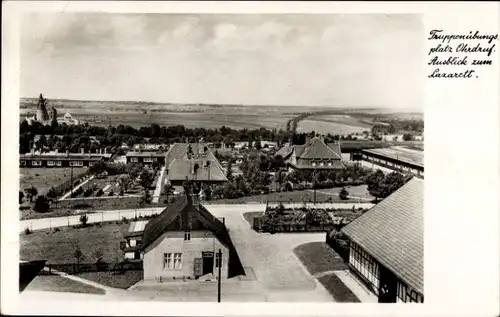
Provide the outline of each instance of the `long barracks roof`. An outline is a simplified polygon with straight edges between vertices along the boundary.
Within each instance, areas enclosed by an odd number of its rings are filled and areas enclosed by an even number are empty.
[[[384,148],[370,149],[362,150],[362,153],[373,154],[398,160],[404,162],[422,167],[424,166],[424,151],[419,151],[407,149],[400,147],[391,147],[389,148]]]
[[[171,231],[180,231],[191,230],[194,219],[199,221],[203,226],[214,234],[220,243],[227,247],[229,251],[229,277],[233,277],[239,275],[245,275],[245,272],[237,252],[233,244],[229,234],[224,224],[215,217],[202,205],[196,206],[193,205],[191,196],[186,194],[179,197],[170,205],[165,208],[162,213],[148,222],[145,226],[142,247],[144,251],[148,246],[161,237],[164,232]]]
[[[128,157],[164,157],[165,155],[166,154],[162,152],[152,151],[130,151],[126,153],[127,158]]]
[[[103,154],[91,154],[71,153],[67,154],[63,153],[57,154],[21,154],[20,157],[21,160],[82,160],[86,160],[97,161],[102,160],[106,156]]]
[[[346,226],[342,230],[352,241],[359,245],[379,262],[417,291],[423,294],[423,201],[424,185],[423,180],[413,178],[388,197]]]

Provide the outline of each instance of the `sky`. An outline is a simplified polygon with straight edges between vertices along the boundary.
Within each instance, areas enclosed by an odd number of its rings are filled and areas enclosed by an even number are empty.
[[[419,15],[350,14],[346,15],[330,14],[277,15],[263,14],[184,14],[40,13],[31,13],[22,20],[20,79],[21,97],[37,97],[40,92],[50,99],[105,100],[129,100],[180,103],[203,103],[261,105],[289,105],[345,107],[374,107],[400,109],[423,109],[423,24]]]

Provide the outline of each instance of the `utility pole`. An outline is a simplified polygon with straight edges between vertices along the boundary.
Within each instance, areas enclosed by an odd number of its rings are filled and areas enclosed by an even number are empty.
[[[316,205],[316,169],[314,169],[313,176],[313,185],[314,189],[313,200],[313,204]]]
[[[73,167],[70,162],[71,168],[71,179],[70,190],[71,192],[70,197],[73,198]]]
[[[218,302],[221,302],[221,276],[222,258],[222,253],[220,248],[219,247],[218,255],[219,259],[218,276]]]

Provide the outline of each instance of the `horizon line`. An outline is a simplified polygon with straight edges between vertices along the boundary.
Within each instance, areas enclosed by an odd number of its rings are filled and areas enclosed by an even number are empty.
[[[404,110],[409,111],[409,110],[414,111],[419,113],[423,113],[423,109],[409,108],[402,108],[400,109],[388,107],[362,106],[358,108],[354,106],[309,105],[300,105],[292,104],[288,105],[278,104],[274,105],[270,104],[265,105],[263,104],[241,104],[219,103],[199,103],[177,102],[179,103],[171,102],[148,101],[140,100],[115,100],[103,99],[99,100],[95,99],[86,99],[54,98],[45,98],[49,100],[69,101],[92,102],[111,102],[120,103],[118,102],[127,103],[140,103],[160,105],[183,105],[206,106],[224,106],[247,107],[289,107],[332,108],[343,109],[366,110],[378,109],[383,110],[389,110],[400,111]],[[25,99],[38,99],[38,97],[20,97],[20,100]]]

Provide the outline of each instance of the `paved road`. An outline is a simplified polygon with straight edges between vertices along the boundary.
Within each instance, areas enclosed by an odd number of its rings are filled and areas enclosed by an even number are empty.
[[[88,213],[88,223],[93,223],[107,221],[113,221],[120,220],[124,217],[128,220],[140,215],[147,216],[161,213],[165,207],[159,207],[157,208],[127,209],[125,210],[108,210],[96,211],[93,213]],[[75,215],[71,216],[58,217],[20,220],[20,233],[29,227],[32,230],[38,230],[59,227],[71,226],[80,224],[80,215]],[[233,218],[237,215],[236,223],[238,223],[243,219],[245,225],[248,223],[244,220],[242,214],[246,212],[257,211],[264,211],[266,204],[231,204],[223,205],[207,204],[206,207],[216,215],[221,214],[228,216],[228,218]],[[351,209],[354,206],[368,208],[374,204],[358,203],[341,204],[343,208]],[[302,237],[308,234],[301,234]],[[298,208],[303,205],[297,205]],[[227,225],[231,228],[230,224]]]
[[[110,210],[87,214],[88,218],[88,223],[93,223],[107,221],[113,221],[120,220],[124,217],[130,220],[136,216],[158,214],[162,212],[164,208],[146,208],[144,209],[111,210]],[[80,215],[76,215],[72,216],[47,218],[20,220],[20,231],[24,231],[26,227],[32,230],[38,230],[59,227],[71,226],[80,224]]]
[[[160,174],[159,178],[158,178],[152,201],[154,203],[158,203],[160,194],[161,194],[161,191],[163,183],[162,181],[163,179],[166,167],[167,166],[163,166],[160,172]]]

